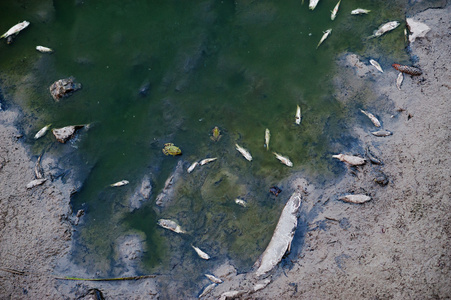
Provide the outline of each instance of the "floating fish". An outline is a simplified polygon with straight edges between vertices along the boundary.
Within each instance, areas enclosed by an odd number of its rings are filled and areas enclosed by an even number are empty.
[[[267,152],[269,149],[270,133],[270,132],[268,128],[266,128],[265,133],[265,145]]]
[[[112,187],[118,187],[126,185],[130,182],[126,180],[122,180],[120,181],[110,185]]]
[[[247,202],[241,199],[237,199],[236,198],[235,203],[243,207],[247,207]]]
[[[222,280],[218,278],[213,275],[207,274],[204,275],[208,278],[208,279],[214,283],[219,284],[223,283],[223,280]]]
[[[41,46],[36,46],[36,50],[37,50],[43,53],[52,53],[53,51],[52,49],[47,47]]]
[[[294,166],[293,165],[293,164],[290,160],[290,159],[281,155],[277,153],[273,152],[273,153],[276,157],[278,159],[284,164],[290,167]]]
[[[379,130],[381,131],[370,132],[374,135],[380,137],[384,137],[392,135],[393,133],[387,130]]]
[[[414,76],[418,76],[422,74],[422,70],[416,67],[408,66],[397,64],[396,63],[391,65],[397,70],[404,73]]]
[[[30,189],[36,186],[42,185],[47,179],[43,178],[39,178],[41,179],[36,179],[28,183],[26,186],[27,189]]]
[[[214,286],[215,288],[217,284],[215,283],[211,283],[213,284],[208,285],[198,297],[199,298],[201,298],[211,292],[212,289],[213,291]]]
[[[371,64],[372,65],[379,71],[383,73],[383,71],[379,63],[376,61],[372,59],[369,60],[369,61]]]
[[[369,38],[378,37],[389,31],[393,30],[398,27],[400,23],[397,21],[392,21],[381,25],[374,33],[373,35],[368,37]]]
[[[46,134],[47,130],[50,128],[51,124],[49,124],[45,126],[41,129],[35,134],[34,139],[38,139]]]
[[[371,197],[366,195],[361,194],[357,194],[355,195],[347,195],[339,198],[339,200],[346,201],[344,202],[360,204],[367,202],[371,200]]]
[[[367,14],[372,11],[370,10],[359,8],[352,10],[351,13],[352,15]]]
[[[188,173],[191,173],[198,164],[198,162],[194,162],[194,164],[193,162],[187,170]]]
[[[173,231],[177,233],[186,233],[186,231],[182,230],[181,226],[179,225],[175,222],[171,220],[167,219],[159,219],[157,223],[160,226],[166,229]]]
[[[336,17],[336,15],[338,11],[341,0],[338,1],[338,2],[332,11],[331,18],[332,22]]]
[[[336,158],[343,162],[347,163],[351,165],[363,165],[366,161],[366,160],[360,157],[356,156],[341,154],[337,154],[339,155],[332,155],[333,158]]]
[[[199,256],[200,257],[205,260],[211,259],[210,258],[210,256],[206,253],[204,252],[200,249],[192,245],[192,247],[196,252]]]
[[[295,124],[299,125],[301,122],[301,109],[299,105],[297,105],[297,107],[295,117]]]
[[[368,117],[376,127],[380,127],[381,125],[380,121],[375,117],[372,113],[364,111],[365,110],[360,109],[360,111]]]
[[[310,10],[314,10],[316,7],[319,1],[320,0],[309,0],[309,8]]]
[[[217,158],[208,158],[204,159],[200,161],[200,165],[204,165],[210,162],[217,160]]]
[[[396,87],[397,85],[398,90],[401,90],[401,86],[403,81],[404,76],[403,78],[403,74],[401,71],[398,75],[396,82]]]
[[[36,179],[42,179],[44,176],[40,163],[42,155],[42,153],[38,158],[36,163],[35,166],[34,170]]]
[[[14,34],[16,34],[27,27],[30,23],[31,22],[25,21],[22,22],[17,24],[9,29],[6,33],[1,36],[0,37],[1,38],[6,38]]]
[[[250,153],[245,149],[241,147],[237,144],[236,145],[236,150],[238,150],[243,156],[243,157],[249,161],[252,161],[252,157]]]
[[[318,48],[324,40],[328,37],[332,30],[333,29],[329,29],[325,31],[324,32],[324,33],[316,48],[318,49]]]

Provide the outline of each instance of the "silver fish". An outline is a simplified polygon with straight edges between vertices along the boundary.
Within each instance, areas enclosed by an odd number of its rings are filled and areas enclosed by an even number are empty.
[[[310,10],[314,10],[316,7],[319,1],[320,0],[309,0],[309,8]]]
[[[26,186],[27,189],[30,189],[36,186],[42,185],[47,179],[43,178],[39,178],[41,179],[36,179],[28,183]]]
[[[241,199],[237,199],[239,198],[235,199],[235,203],[243,207],[247,207],[247,202]]]
[[[397,21],[392,21],[381,25],[374,33],[373,35],[368,38],[377,37],[378,37],[389,31],[393,30],[398,27],[400,23]]]
[[[198,297],[199,298],[201,298],[211,292],[211,291],[215,286],[216,288],[216,283],[211,283],[213,284],[208,285]]]
[[[333,158],[336,158],[343,162],[347,163],[350,165],[361,165],[365,164],[366,160],[360,157],[356,156],[341,154],[337,154],[339,155],[332,155]]]
[[[331,20],[333,21],[336,17],[336,15],[338,11],[341,0],[338,1],[338,2],[332,11],[331,16]]]
[[[36,46],[36,50],[37,50],[43,53],[52,53],[53,51],[53,49],[47,47],[41,46]]]
[[[379,130],[381,131],[370,132],[374,135],[380,137],[384,137],[392,135],[393,133],[387,130]]]
[[[299,125],[301,122],[301,109],[299,105],[297,105],[297,107],[295,117],[295,124]]]
[[[51,124],[49,124],[45,126],[41,129],[35,134],[34,139],[38,139],[46,134],[47,130],[50,128]]]
[[[238,150],[243,156],[243,157],[249,161],[252,161],[252,157],[250,153],[250,152],[236,144],[236,150]]]
[[[35,166],[34,170],[36,179],[42,179],[44,176],[40,163],[42,155],[42,153],[38,158],[36,163]]]
[[[371,197],[363,194],[357,194],[355,195],[347,195],[343,196],[338,199],[346,202],[351,203],[361,204],[367,202],[371,200]]]
[[[213,275],[209,274],[205,274],[205,275],[208,279],[214,283],[219,284],[223,283],[223,280],[222,280],[218,278]]]
[[[210,258],[210,256],[206,253],[204,252],[200,249],[199,248],[192,245],[192,247],[196,252],[199,256],[200,257],[205,260],[211,259]]]
[[[126,185],[130,182],[126,180],[122,180],[120,181],[110,185],[112,187],[118,187]]]
[[[265,133],[265,145],[267,152],[269,149],[270,133],[270,132],[268,128],[266,128]]]
[[[166,229],[173,231],[177,233],[185,233],[187,232],[183,230],[180,225],[173,221],[168,219],[159,219],[157,223],[160,226]]]
[[[10,28],[6,33],[1,36],[0,37],[1,38],[6,38],[14,34],[16,34],[27,27],[30,23],[31,22],[25,21],[22,22],[17,24]]]
[[[376,61],[372,59],[369,60],[369,61],[371,64],[372,65],[379,71],[383,73],[383,71],[379,63]]]
[[[271,280],[267,278],[267,279],[264,280],[260,282],[255,284],[253,288],[254,293],[255,292],[260,290],[266,287],[271,281]]]
[[[396,87],[397,85],[398,90],[401,90],[401,86],[403,81],[403,74],[401,71],[398,75],[396,82]]]
[[[381,125],[380,121],[375,117],[372,113],[364,111],[365,110],[360,109],[360,111],[368,117],[376,127],[380,127]]]
[[[198,162],[195,162],[191,164],[191,165],[187,170],[188,173],[191,173],[198,164]]]
[[[352,11],[351,12],[352,15],[367,14],[372,11],[370,10],[360,8],[356,8],[358,9],[355,9]]]
[[[326,29],[328,30],[324,31],[324,33],[316,48],[318,49],[318,48],[322,43],[329,35],[331,33],[332,29]]]
[[[204,160],[200,161],[200,165],[204,165],[210,162],[217,160],[217,158],[205,158],[207,159],[202,159]]]
[[[293,165],[293,164],[290,160],[290,159],[281,155],[277,153],[273,152],[273,153],[276,157],[278,159],[284,164],[290,167],[294,166]]]

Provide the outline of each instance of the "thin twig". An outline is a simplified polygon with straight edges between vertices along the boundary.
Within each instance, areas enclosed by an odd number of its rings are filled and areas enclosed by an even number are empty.
[[[87,278],[67,277],[61,277],[55,276],[55,279],[65,280],[69,280],[88,281],[112,281],[131,280],[136,280],[148,278],[154,278],[157,276],[155,275],[144,275],[140,276],[127,277],[115,278]]]
[[[23,271],[16,270],[9,268],[0,268],[0,270],[11,273],[18,275],[24,275],[25,272]]]

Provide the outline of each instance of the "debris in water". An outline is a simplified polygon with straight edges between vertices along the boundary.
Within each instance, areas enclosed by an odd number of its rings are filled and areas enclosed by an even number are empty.
[[[269,191],[277,197],[279,193],[283,192],[282,191],[279,187],[275,186],[272,187],[271,186]]]

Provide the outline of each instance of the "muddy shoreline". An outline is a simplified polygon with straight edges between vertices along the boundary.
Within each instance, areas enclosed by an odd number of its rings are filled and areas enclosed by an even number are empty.
[[[249,293],[258,281],[251,273],[238,275],[232,265],[222,265],[213,273],[225,281],[217,286],[205,297],[215,299],[225,292],[240,291],[243,298],[271,299],[289,297],[304,299],[319,298],[358,298],[369,299],[392,298],[451,298],[449,279],[451,267],[451,226],[449,220],[451,191],[450,184],[450,128],[451,70],[450,4],[440,9],[429,9],[419,0],[408,16],[427,24],[432,30],[423,38],[418,39],[410,45],[411,57],[417,57],[417,64],[423,71],[423,75],[418,77],[405,76],[400,92],[395,86],[397,71],[389,68],[383,74],[370,68],[366,62],[362,69],[347,53],[340,56],[338,63],[347,75],[336,85],[347,87],[334,96],[346,105],[359,94],[367,82],[371,81],[375,96],[362,102],[363,106],[371,108],[382,121],[384,128],[395,133],[389,137],[375,137],[370,134],[371,124],[367,119],[359,117],[353,135],[361,141],[361,145],[369,145],[384,162],[381,166],[368,164],[348,174],[336,184],[320,190],[300,178],[292,179],[292,188],[306,191],[300,212],[299,222],[308,225],[308,230],[294,237],[303,239],[300,247],[294,248],[290,256],[270,273],[271,283],[260,291]],[[48,181],[42,186],[27,191],[26,184],[34,178],[33,168],[37,157],[31,157],[15,124],[20,116],[20,112],[8,109],[0,111],[0,180],[3,184],[0,194],[0,274],[0,299],[75,299],[84,295],[92,288],[100,289],[106,298],[115,299],[121,298],[132,299],[167,298],[178,288],[160,284],[158,278],[110,283],[65,281],[55,279],[54,275],[60,275],[70,249],[74,220],[69,204],[70,194],[78,184],[70,180],[63,185],[60,180]],[[337,200],[343,193],[368,193],[374,199],[363,205],[353,205]],[[373,179],[379,170],[388,176],[390,182],[385,186],[377,185]],[[49,159],[42,162],[47,171],[53,162]],[[446,1],[435,1],[438,7],[445,5]],[[336,148],[337,153],[352,150]],[[96,276],[80,272],[76,275]],[[203,286],[210,284],[206,278]]]

